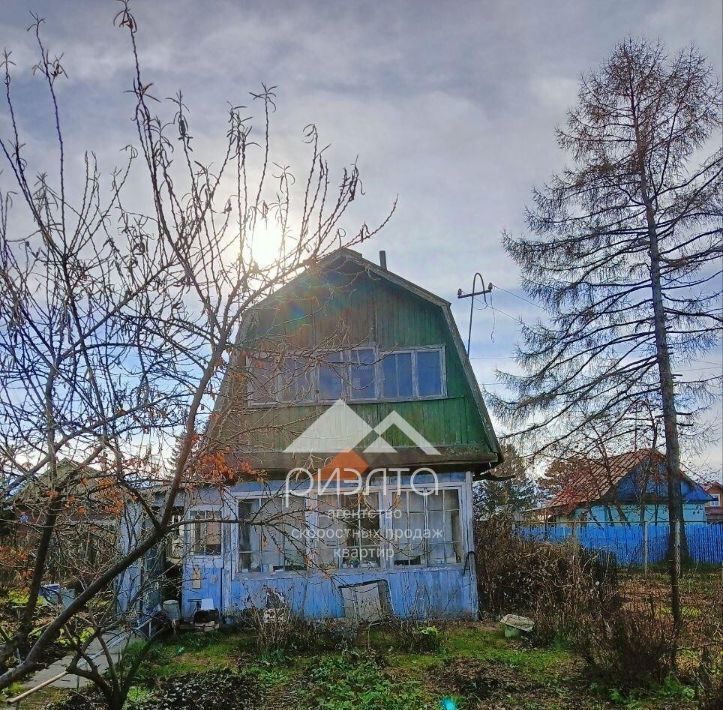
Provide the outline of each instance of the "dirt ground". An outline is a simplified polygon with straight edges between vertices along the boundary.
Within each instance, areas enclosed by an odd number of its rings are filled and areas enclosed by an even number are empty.
[[[273,710],[428,710],[476,710],[492,708],[697,708],[696,689],[685,680],[667,679],[663,684],[625,693],[591,679],[581,658],[561,643],[538,647],[526,640],[505,639],[497,620],[429,625],[427,635],[433,642],[426,648],[415,648],[398,628],[374,627],[359,635],[353,644],[323,645],[313,637],[294,647],[267,652],[259,651],[252,631],[179,634],[155,645],[140,669],[127,707],[141,710],[162,707],[163,689],[182,678],[195,678],[211,671],[234,674],[230,685],[254,691],[253,704],[244,704],[243,691],[238,690],[221,706],[224,710],[251,707]],[[690,570],[683,576],[682,591],[685,626],[682,659],[708,645],[721,654],[720,617],[723,612],[723,588],[720,570]],[[625,573],[622,582],[625,600],[647,600],[669,614],[667,579],[664,570],[651,570],[647,577]],[[55,690],[44,690],[22,708],[46,708],[64,695]],[[87,697],[75,707],[93,708]],[[218,677],[208,676],[209,682],[218,685]]]

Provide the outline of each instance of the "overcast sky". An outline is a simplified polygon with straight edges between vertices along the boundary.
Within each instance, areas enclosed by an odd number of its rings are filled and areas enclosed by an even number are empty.
[[[390,269],[451,301],[466,340],[469,301],[456,302],[457,288],[469,290],[475,271],[502,288],[519,295],[519,272],[500,247],[501,231],[524,232],[523,214],[532,189],[565,162],[554,140],[554,129],[574,101],[580,74],[599,65],[627,34],[662,40],[672,53],[693,42],[721,70],[721,0],[512,1],[292,1],[155,0],[135,3],[140,48],[146,79],[154,82],[156,96],[166,97],[183,88],[199,160],[213,159],[214,146],[223,146],[226,102],[244,103],[261,82],[278,86],[278,111],[274,118],[276,154],[293,167],[305,155],[300,137],[303,126],[313,121],[330,148],[330,165],[340,168],[357,156],[367,194],[360,213],[370,224],[381,217],[397,195],[399,206],[388,228],[361,249],[369,259],[385,248]],[[32,76],[31,38],[25,31],[31,9],[46,17],[45,35],[53,51],[61,52],[68,75],[60,91],[69,147],[79,156],[84,148],[96,150],[108,170],[132,137],[130,122],[132,102],[126,91],[131,81],[127,34],[112,26],[119,4],[110,0],[66,0],[62,2],[2,0],[0,43],[14,52],[17,79],[15,84],[26,121],[26,136],[42,149],[47,135],[46,110]],[[494,309],[476,311],[471,355],[480,382],[494,388],[494,368],[508,368],[519,329],[515,318],[532,319],[542,314],[536,307],[502,290],[492,297]],[[701,465],[720,468],[719,445],[700,458]]]

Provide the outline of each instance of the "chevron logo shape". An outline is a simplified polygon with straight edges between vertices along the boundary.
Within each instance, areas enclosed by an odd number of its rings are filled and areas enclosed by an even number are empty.
[[[428,455],[440,455],[439,451],[414,427],[394,410],[373,428],[348,405],[340,398],[323,413],[285,449],[285,453],[339,453],[353,450],[372,432],[377,434],[377,438],[364,449],[364,453],[375,454],[385,453],[391,454],[397,451],[383,436],[392,427],[397,427],[415,446]]]

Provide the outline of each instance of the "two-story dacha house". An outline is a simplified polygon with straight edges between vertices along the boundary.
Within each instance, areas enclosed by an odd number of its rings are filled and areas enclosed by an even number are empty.
[[[181,614],[188,618],[205,598],[224,616],[249,607],[264,608],[271,594],[298,615],[313,619],[385,612],[404,617],[474,617],[477,611],[472,514],[472,481],[493,476],[492,470],[501,460],[500,448],[447,301],[410,282],[350,250],[340,248],[258,305],[243,321],[238,338],[238,354],[230,365],[217,400],[208,436],[244,473],[222,490],[212,484],[187,496],[182,509],[187,521],[181,579]]]

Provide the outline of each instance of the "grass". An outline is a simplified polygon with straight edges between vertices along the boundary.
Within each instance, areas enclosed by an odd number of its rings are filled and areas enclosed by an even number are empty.
[[[519,643],[515,644],[504,638],[501,630],[496,627],[472,627],[463,625],[453,629],[448,635],[447,648],[449,655],[499,663],[523,671],[531,677],[547,678],[550,674],[567,667],[575,660],[572,654],[564,648],[531,648]]]
[[[153,648],[142,666],[137,681],[140,686],[151,688],[160,681],[184,673],[223,668],[243,671],[254,676],[267,695],[268,708],[291,706],[300,708],[311,707],[321,710],[370,710],[382,707],[388,710],[419,710],[439,708],[441,700],[453,698],[459,710],[476,707],[473,700],[464,696],[446,674],[454,663],[471,665],[475,673],[490,672],[503,675],[505,687],[514,684],[517,677],[531,688],[529,707],[540,707],[540,691],[558,700],[569,673],[577,670],[574,657],[564,648],[532,648],[518,641],[506,640],[496,624],[456,623],[443,627],[438,648],[427,652],[405,651],[392,630],[375,628],[361,640],[362,646],[340,651],[318,651],[311,649],[304,653],[260,655],[253,651],[254,639],[250,633],[185,634],[167,639]],[[508,707],[526,707],[524,693]],[[273,704],[275,698],[282,690],[284,700],[277,706]],[[552,702],[546,707],[560,707]]]
[[[400,626],[374,627],[346,647],[330,647],[329,640],[312,633],[304,650],[259,653],[252,632],[180,634],[168,637],[152,647],[137,676],[128,707],[147,698],[164,681],[185,673],[200,673],[215,669],[238,670],[255,677],[264,698],[260,708],[270,710],[316,708],[320,710],[438,710],[446,698],[456,710],[499,707],[512,708],[696,708],[694,688],[671,677],[658,686],[637,689],[626,694],[615,688],[598,685],[586,675],[583,661],[561,643],[538,648],[523,640],[506,640],[497,622],[467,622],[438,625],[438,644],[424,652]],[[682,584],[686,633],[692,642],[706,637],[706,621],[720,592],[720,570],[687,572]],[[667,579],[664,571],[653,572],[646,578],[629,574],[623,581],[625,595],[653,595],[662,609],[667,602]],[[140,643],[131,645],[127,655],[131,656],[142,648]],[[49,690],[47,698],[57,699],[58,691]]]
[[[312,648],[306,652],[287,655],[279,652],[264,655],[254,651],[254,637],[248,632],[196,634],[184,633],[154,645],[142,665],[127,706],[146,699],[165,680],[179,675],[226,668],[255,676],[264,695],[264,704],[258,707],[270,710],[311,708],[326,710],[439,710],[444,699],[452,699],[457,710],[493,707],[518,708],[580,708],[626,707],[630,708],[693,707],[689,689],[671,680],[666,685],[625,696],[614,689],[598,687],[584,677],[581,661],[563,646],[536,648],[523,641],[505,639],[496,623],[466,622],[441,627],[439,648],[426,652],[406,651],[390,631],[376,628],[358,646],[340,651],[318,651]],[[138,653],[141,643],[131,645],[127,654]]]
[[[149,682],[156,678],[161,680],[185,673],[202,672],[206,670],[237,667],[236,661],[240,653],[251,648],[254,640],[247,635],[212,632],[204,634],[194,634],[190,633],[167,637],[164,641],[152,646],[140,668],[139,679],[143,682]],[[129,660],[143,648],[144,642],[138,641],[130,644],[124,656]]]

